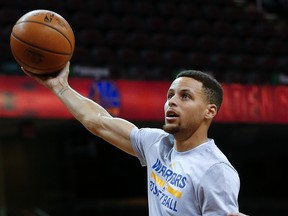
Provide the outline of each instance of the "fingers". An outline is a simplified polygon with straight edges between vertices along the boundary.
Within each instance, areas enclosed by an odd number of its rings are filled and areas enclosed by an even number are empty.
[[[58,80],[67,80],[68,78],[70,66],[70,61],[68,61],[64,68],[57,72],[49,74],[36,74],[31,72],[22,66],[21,69],[25,74],[42,84],[48,87],[52,85],[52,84],[54,85],[60,81]]]
[[[69,69],[70,65],[70,61],[69,60],[64,68],[65,69]]]
[[[21,70],[27,75],[31,77],[33,77],[33,73],[32,73],[27,70],[22,66],[21,65]]]

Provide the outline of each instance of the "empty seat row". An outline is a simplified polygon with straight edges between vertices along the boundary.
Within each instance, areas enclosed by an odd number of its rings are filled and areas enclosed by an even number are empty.
[[[267,71],[269,70],[280,71],[285,69],[288,62],[288,57],[283,57],[278,58],[271,55],[262,55],[256,56],[249,54],[228,55],[225,53],[216,53],[210,54],[192,51],[186,54],[172,50],[161,52],[156,50],[148,49],[139,51],[128,48],[125,48],[117,50],[113,50],[106,48],[95,48],[91,50],[81,47],[75,48],[75,54],[72,59],[73,63],[100,65],[105,66],[116,64],[122,65],[123,67],[140,66],[144,66],[167,67],[171,68],[192,67],[202,67],[224,69],[258,70]]]
[[[172,49],[176,51],[188,52],[190,51],[213,52],[219,52],[219,51],[231,54],[243,53],[252,54],[267,54],[284,55],[286,54],[288,45],[284,39],[250,37],[246,38],[241,38],[234,36],[217,37],[210,35],[198,36],[198,37],[191,34],[183,34],[175,35],[160,33],[151,34],[144,32],[134,32],[128,33],[120,31],[110,31],[106,33],[92,29],[88,29],[80,32],[76,35],[76,42],[78,46],[95,47],[108,47],[114,49],[122,48],[143,49],[152,49],[167,50]]]
[[[141,0],[137,1],[129,0],[89,0],[85,1],[79,0],[70,0],[56,1],[42,0],[36,2],[32,0],[20,0],[10,1],[0,0],[0,22],[1,28],[0,32],[1,50],[5,50],[1,55],[1,61],[15,60],[9,55],[5,55],[9,50],[9,42],[10,32],[15,22],[25,13],[33,9],[48,8],[62,15],[71,25],[75,33],[76,46],[72,61],[78,64],[90,64],[96,66],[118,65],[119,67],[132,68],[150,67],[159,68],[201,67],[221,70],[239,70],[248,71],[253,70],[272,71],[285,70],[287,54],[287,38],[288,28],[286,23],[270,22],[264,19],[263,14],[252,7],[247,8],[237,5],[232,0],[219,0],[215,1],[207,0],[159,0],[155,1],[149,0]]]

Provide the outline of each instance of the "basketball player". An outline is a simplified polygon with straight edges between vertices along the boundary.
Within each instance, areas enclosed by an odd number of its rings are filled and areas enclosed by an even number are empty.
[[[144,128],[140,129],[130,122],[120,118],[112,117],[103,107],[78,93],[70,87],[68,82],[69,64],[56,76],[39,76],[23,71],[52,91],[62,102],[78,121],[82,123],[90,132],[129,154],[138,157],[142,166],[147,166],[148,203],[150,216],[162,216],[166,215],[181,216],[186,215],[201,216],[227,216],[229,212],[238,212],[238,197],[240,182],[238,174],[226,157],[215,144],[213,139],[208,138],[208,130],[221,105],[223,94],[221,86],[216,80],[204,73],[197,71],[183,71],[172,83],[167,93],[167,99],[164,106],[165,118],[165,123],[162,129]],[[146,112],[154,112],[148,108]]]

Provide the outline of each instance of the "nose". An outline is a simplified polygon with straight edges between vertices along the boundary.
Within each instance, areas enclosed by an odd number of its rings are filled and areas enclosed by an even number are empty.
[[[172,106],[176,106],[177,105],[176,100],[175,94],[174,96],[169,99],[168,101],[168,105],[171,107]]]

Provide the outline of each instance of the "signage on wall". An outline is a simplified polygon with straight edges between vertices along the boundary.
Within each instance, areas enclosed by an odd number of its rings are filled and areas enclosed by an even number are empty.
[[[120,110],[120,94],[116,84],[112,81],[109,81],[106,80],[102,81],[95,81],[90,84],[88,92],[88,97],[92,100],[99,104],[107,110],[111,115],[115,116],[119,116]]]
[[[166,81],[140,81],[120,80],[110,81],[108,80],[98,81],[91,78],[70,78],[69,83],[76,91],[98,103],[109,111],[111,115],[135,121],[164,121],[164,104],[166,100],[166,94],[171,82]],[[224,98],[222,106],[214,122],[257,123],[288,123],[288,117],[287,113],[288,107],[288,86],[252,85],[228,84],[223,83],[224,94]],[[25,76],[0,76],[0,118],[41,118],[64,119],[72,119],[73,117],[55,95],[45,88],[30,78]]]

